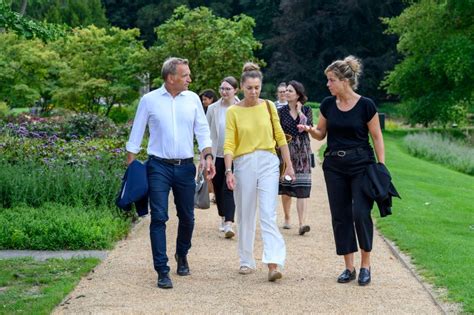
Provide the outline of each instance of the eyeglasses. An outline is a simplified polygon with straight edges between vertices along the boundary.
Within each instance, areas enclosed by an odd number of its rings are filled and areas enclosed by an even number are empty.
[[[286,93],[286,91],[278,91],[279,95],[280,94]]]
[[[225,87],[220,87],[219,89],[220,91],[224,91],[228,92],[232,90],[233,90],[233,88]]]

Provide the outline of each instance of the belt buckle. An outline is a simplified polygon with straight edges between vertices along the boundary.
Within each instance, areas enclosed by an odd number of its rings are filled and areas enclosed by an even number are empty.
[[[172,164],[177,165],[179,165],[177,166],[181,165],[182,160],[180,159],[175,159],[174,162],[176,162]]]
[[[337,156],[340,157],[344,157],[346,155],[346,151],[340,150],[336,152]]]

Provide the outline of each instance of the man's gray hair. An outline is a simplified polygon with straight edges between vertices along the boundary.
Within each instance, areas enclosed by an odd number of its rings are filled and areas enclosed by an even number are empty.
[[[186,59],[174,57],[169,57],[169,58],[165,60],[163,64],[161,73],[162,77],[162,78],[165,82],[169,74],[174,75],[175,75],[177,71],[176,70],[178,65],[182,64],[187,65],[189,64],[188,60]]]

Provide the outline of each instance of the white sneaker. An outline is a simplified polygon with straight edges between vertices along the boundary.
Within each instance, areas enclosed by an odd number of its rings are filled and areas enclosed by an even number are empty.
[[[251,268],[247,266],[241,266],[239,269],[239,274],[246,275],[250,274],[254,272],[254,269]]]
[[[225,218],[223,217],[221,217],[221,221],[219,225],[219,232],[224,232],[225,230]]]
[[[226,224],[224,227],[225,238],[232,238],[235,234],[232,228],[232,224],[230,223],[231,224]]]

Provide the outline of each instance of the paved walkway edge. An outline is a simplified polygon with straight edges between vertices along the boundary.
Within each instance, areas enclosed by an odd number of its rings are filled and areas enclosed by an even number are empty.
[[[67,251],[52,251],[30,250],[0,250],[0,259],[8,259],[26,257],[31,257],[36,260],[43,261],[52,258],[60,258],[64,259],[79,258],[87,258],[91,257],[98,258],[103,261],[107,257],[108,253],[107,251],[93,250]]]

